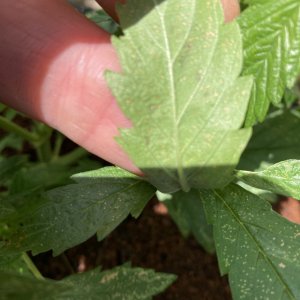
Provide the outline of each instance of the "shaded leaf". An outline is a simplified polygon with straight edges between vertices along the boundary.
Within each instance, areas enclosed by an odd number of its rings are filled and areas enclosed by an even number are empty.
[[[4,149],[9,148],[19,151],[21,150],[23,145],[24,139],[21,137],[15,134],[11,133],[4,136],[0,141],[0,151],[1,153]]]
[[[278,105],[281,101],[286,87],[292,87],[300,70],[300,4],[299,0],[295,0],[259,1],[247,1],[253,5],[242,13],[238,20],[242,30],[243,35],[244,55],[244,64],[243,75],[254,75],[255,79],[246,120],[246,125],[250,126],[254,124],[258,121],[262,122],[265,118],[271,103]]]
[[[161,292],[165,289],[177,278],[173,275],[157,273],[151,270],[121,266],[108,271],[95,270],[80,274],[73,275],[61,281],[46,280],[42,281],[31,278],[10,273],[6,273],[0,272],[0,282],[1,300],[22,300],[26,299],[35,300],[45,299],[46,300],[79,300],[83,299],[96,300],[139,300],[150,299],[155,295]]]
[[[24,202],[24,206],[17,209],[17,212],[5,217],[2,223],[6,223],[13,229],[10,236],[7,238],[4,249],[8,251],[23,251],[32,250],[34,254],[46,251],[52,249],[56,256],[65,250],[86,240],[98,231],[102,233],[99,237],[103,238],[125,219],[131,212],[136,218],[141,210],[153,195],[155,191],[153,187],[136,176],[117,168],[112,167],[108,167],[97,170],[78,174],[72,177],[77,183],[55,189],[47,193],[47,197],[35,199],[34,196]]]
[[[275,163],[290,159],[300,159],[300,119],[297,112],[291,111],[292,112],[281,113],[277,113],[270,117],[262,124],[255,126],[254,129],[253,135],[246,149],[241,158],[240,163],[237,168],[245,170],[254,170],[263,169]]]
[[[212,231],[212,226],[207,223],[202,201],[199,196],[199,194],[196,190],[192,190],[188,193],[180,192],[170,195],[171,199],[162,202],[167,206],[169,213],[179,228],[184,237],[186,237],[190,234],[194,234],[193,235],[201,246],[207,251],[211,253],[215,251],[214,245],[214,241]]]
[[[70,177],[73,174],[70,166],[59,165],[53,164],[40,163],[38,164],[34,164],[18,171],[11,184],[9,190],[11,195],[21,193],[25,191],[34,190],[44,190],[62,185],[71,182]]]
[[[210,191],[200,191],[200,195],[204,203],[209,222],[213,224],[214,230],[214,235],[220,270],[222,274],[228,273],[231,288],[234,299],[300,299],[300,280],[299,276],[300,268],[300,226],[292,223],[283,218],[272,210],[270,204],[236,185],[231,185],[222,190]]]
[[[19,112],[18,112],[15,110],[3,104],[2,105],[0,108],[1,115],[5,117],[7,119],[11,121],[18,115],[23,115]]]
[[[224,25],[220,0],[201,1],[195,0],[164,0],[128,0],[126,5],[119,6],[119,15],[125,36],[112,39],[121,61],[123,74],[107,73],[108,82],[123,111],[133,124],[131,129],[122,130],[122,134],[118,141],[134,162],[146,175],[150,182],[163,192],[172,192],[182,189],[187,192],[191,187],[219,187],[228,184],[232,179],[232,171],[247,143],[251,133],[250,129],[241,130],[248,104],[252,82],[251,77],[237,78],[242,70],[242,44],[238,25],[234,22]]]
[[[87,158],[83,158],[75,164],[64,164],[55,162],[45,163],[29,163],[25,164],[17,163],[23,156],[14,156],[10,158],[3,158],[3,164],[10,166],[10,165],[14,166],[15,165],[9,161],[15,162],[16,165],[10,173],[14,176],[9,185],[9,191],[10,195],[16,195],[30,192],[31,191],[43,191],[72,182],[70,179],[70,175],[92,169],[96,169],[101,167],[101,165],[98,161]],[[5,166],[1,171],[1,159],[0,160],[0,176],[2,171],[7,173]]]
[[[291,89],[286,89],[284,94],[283,98],[285,105],[288,109],[291,109],[293,105],[295,105],[299,98],[299,91],[297,87],[295,87]]]
[[[245,183],[241,181],[237,181],[236,184],[240,185],[243,188],[251,193],[256,195],[261,198],[267,201],[272,204],[275,204],[278,200],[278,195],[269,191],[261,189],[256,188]]]
[[[55,163],[57,162],[45,163],[34,163],[19,170],[16,173],[9,187],[10,194],[13,195],[21,193],[25,191],[34,190],[40,190],[42,191],[69,183],[71,183],[70,176],[73,174],[101,167],[101,165],[98,161],[94,161],[87,158],[84,158],[74,165]]]
[[[72,289],[68,292],[65,292],[60,299],[65,299],[72,300],[75,298],[85,300],[87,299],[87,291],[91,291],[88,294],[88,299],[115,300],[129,300],[150,299],[155,295],[165,290],[176,278],[176,276],[162,273],[155,273],[154,271],[140,268],[131,268],[122,266],[108,271],[100,272],[96,270],[86,273],[71,276],[62,282],[69,285]]]
[[[44,281],[38,280],[34,278],[8,272],[0,272],[0,290],[1,292],[0,296],[1,300],[23,300],[27,299],[34,300],[41,300],[39,299],[51,300],[58,299],[57,297],[65,290],[69,288],[61,284],[51,280]]]
[[[9,203],[5,197],[4,198],[0,198],[0,219],[5,217],[13,213],[15,210],[11,203]],[[0,223],[0,235],[1,235],[3,230],[1,222]]]
[[[23,258],[25,254],[10,255],[3,257],[0,252],[0,272],[8,272],[21,275],[25,275],[31,277],[33,277],[33,275],[29,269],[28,268]],[[1,298],[1,293],[0,295],[0,300]]]
[[[247,184],[260,189],[268,190],[281,195],[290,196],[300,200],[300,160],[288,160],[276,164],[269,167],[262,171],[258,172],[253,172],[240,170],[236,172],[236,177]]]
[[[101,28],[111,34],[115,34],[119,32],[120,30],[120,26],[103,10],[99,10],[97,11],[92,11],[88,12],[85,14],[89,19],[95,23]]]
[[[245,4],[253,5],[258,4],[273,3],[278,0],[241,0],[240,2],[244,4]]]
[[[6,109],[6,105],[5,105],[2,103],[0,103],[0,113],[1,113]]]
[[[8,180],[12,179],[12,178],[26,162],[27,161],[27,157],[22,155],[18,156],[13,156],[8,158],[3,156],[0,156],[0,186],[2,186],[7,183]]]

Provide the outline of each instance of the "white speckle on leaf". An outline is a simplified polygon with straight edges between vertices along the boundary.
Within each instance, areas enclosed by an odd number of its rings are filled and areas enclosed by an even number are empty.
[[[105,276],[101,279],[100,283],[104,284],[105,283],[106,283],[114,279],[118,276],[118,272],[114,272],[116,273],[112,273]]]
[[[283,269],[287,266],[281,262],[279,265],[280,269],[281,268]]]

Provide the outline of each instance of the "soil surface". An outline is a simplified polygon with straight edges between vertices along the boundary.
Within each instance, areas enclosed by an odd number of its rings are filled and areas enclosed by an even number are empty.
[[[135,266],[155,269],[157,271],[176,274],[179,278],[171,287],[162,294],[158,295],[153,299],[160,300],[227,300],[231,299],[230,291],[226,276],[220,278],[216,256],[207,254],[193,238],[184,239],[169,216],[163,212],[159,213],[156,200],[152,200],[147,206],[140,218],[137,220],[129,218],[125,221],[111,234],[102,242],[97,242],[95,237],[55,258],[51,257],[51,251],[34,257],[34,261],[45,277],[56,279],[60,279],[74,272],[80,272],[95,268],[100,265],[106,270],[129,261]]]

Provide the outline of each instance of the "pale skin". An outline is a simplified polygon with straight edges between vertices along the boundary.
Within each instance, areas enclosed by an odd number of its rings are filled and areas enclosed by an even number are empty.
[[[33,118],[41,121],[58,130],[89,151],[112,163],[138,174],[141,173],[115,141],[115,137],[119,134],[118,128],[130,127],[131,123],[122,113],[108,88],[103,76],[105,70],[121,71],[116,53],[111,44],[109,35],[87,20],[77,12],[64,0],[19,0],[17,1],[2,1],[0,13],[0,101],[24,113]],[[230,21],[239,14],[239,7],[238,0],[221,0],[224,8],[225,21]],[[117,18],[114,10],[115,0],[98,0],[99,4],[113,17]]]

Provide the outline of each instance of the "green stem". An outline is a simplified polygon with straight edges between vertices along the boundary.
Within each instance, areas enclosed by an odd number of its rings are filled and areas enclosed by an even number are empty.
[[[63,260],[65,265],[69,270],[69,271],[71,274],[75,274],[76,273],[70,261],[65,253],[64,252],[61,256]]]
[[[46,140],[42,143],[33,143],[33,145],[35,148],[37,155],[38,159],[40,162],[44,162],[46,163],[50,161],[52,157],[52,152],[49,140]]]
[[[52,150],[50,140],[51,135],[53,131],[51,128],[43,124],[39,124],[35,126],[35,129],[38,134],[39,138],[38,142],[34,143],[32,143],[37,153],[37,154],[39,161],[44,162],[48,162],[52,159],[53,153],[52,155]]]
[[[45,279],[35,265],[30,258],[27,253],[24,252],[22,255],[22,258],[26,264],[29,270],[32,272],[36,279],[42,280],[46,280]]]
[[[49,162],[51,160],[52,156],[52,151],[50,142],[50,138],[49,138],[44,141],[44,142],[41,146],[41,150],[43,154],[44,162]]]
[[[80,159],[84,157],[88,154],[88,152],[82,148],[79,147],[77,148],[71,152],[65,155],[61,156],[55,160],[55,164],[56,163],[64,165],[69,165],[76,162]]]
[[[61,133],[57,132],[56,134],[56,138],[53,152],[53,159],[51,160],[56,160],[59,156],[61,149],[64,139],[64,137]]]
[[[44,162],[45,160],[43,156],[43,153],[40,147],[36,147],[35,151],[36,150],[37,157],[39,162]]]
[[[28,131],[29,130],[24,129],[18,125],[1,116],[0,117],[0,128],[4,129],[5,131],[15,133],[27,140],[31,142],[35,143],[39,141],[39,137],[35,134]]]

